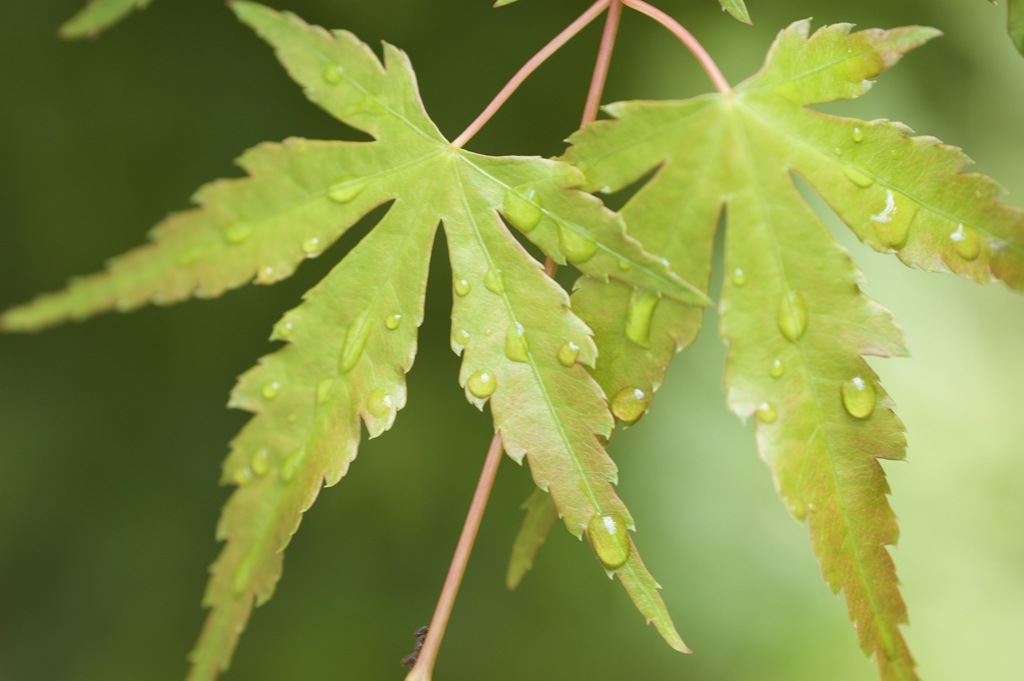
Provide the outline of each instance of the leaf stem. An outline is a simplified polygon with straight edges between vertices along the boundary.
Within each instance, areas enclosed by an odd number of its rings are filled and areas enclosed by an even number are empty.
[[[597,116],[601,98],[605,87],[617,31],[619,26],[622,9],[622,0],[611,0],[608,10],[592,78],[580,126],[581,127],[595,120]]]
[[[673,18],[661,10],[641,0],[620,0],[623,4],[648,16],[661,24],[676,36],[691,52],[705,71],[718,91],[725,95],[730,94],[732,89],[715,62],[696,38]]]
[[[462,148],[493,116],[523,82],[545,61],[580,31],[596,18],[611,4],[613,0],[597,0],[593,5],[575,20],[525,63],[478,116],[450,145],[454,148]]]
[[[430,681],[437,655],[454,603],[482,518],[496,475],[503,451],[500,433],[495,433],[488,450],[483,468],[445,581],[425,639],[414,667],[407,676],[405,681]]]

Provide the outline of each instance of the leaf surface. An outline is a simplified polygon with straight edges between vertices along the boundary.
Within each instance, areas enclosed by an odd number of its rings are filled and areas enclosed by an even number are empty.
[[[88,4],[60,27],[59,32],[62,38],[73,39],[94,36],[126,17],[131,11],[146,8],[153,0],[89,0]]]
[[[726,279],[720,302],[721,333],[728,346],[726,381],[729,406],[742,417],[756,416],[758,449],[772,470],[780,494],[794,516],[807,521],[827,584],[844,595],[864,651],[875,655],[883,679],[917,679],[901,630],[907,616],[887,546],[896,542],[898,530],[886,497],[889,490],[877,459],[902,459],[906,442],[891,402],[862,356],[905,355],[901,334],[886,310],[859,292],[860,273],[800,195],[792,177],[796,174],[813,187],[865,243],[921,269],[951,272],[982,283],[996,277],[1014,288],[1024,288],[1024,212],[999,202],[997,184],[982,175],[962,172],[968,160],[960,151],[931,138],[913,137],[905,126],[885,121],[866,122],[821,114],[804,105],[860,96],[871,87],[870,79],[938,32],[919,27],[851,32],[848,25],[828,26],[810,36],[808,22],[798,22],[780,33],[761,71],[730,93],[674,102],[626,102],[607,107],[614,119],[590,125],[574,136],[566,158],[585,170],[589,190],[618,191],[652,173],[622,210],[631,234],[695,285],[707,286],[711,246],[720,212],[726,213],[725,261]],[[610,283],[582,278],[573,297],[573,309],[593,328],[600,352],[595,374],[607,393],[656,390],[673,351],[689,342],[700,322],[700,310]]]

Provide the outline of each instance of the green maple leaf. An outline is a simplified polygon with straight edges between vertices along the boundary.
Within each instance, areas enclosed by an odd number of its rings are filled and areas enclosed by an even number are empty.
[[[656,169],[621,211],[632,234],[691,281],[707,284],[713,240],[721,212],[726,213],[726,281],[720,302],[721,334],[728,345],[726,384],[730,408],[742,417],[757,416],[756,438],[761,456],[771,467],[778,491],[794,516],[807,522],[825,580],[834,591],[843,591],[864,652],[875,655],[883,679],[915,679],[914,663],[899,629],[907,617],[887,545],[895,544],[899,530],[887,500],[888,487],[877,459],[903,459],[906,443],[892,403],[861,356],[905,355],[901,333],[886,310],[859,292],[860,272],[803,200],[791,177],[795,173],[815,189],[864,243],[927,271],[949,271],[981,283],[997,277],[1015,289],[1024,288],[1024,212],[999,202],[997,184],[982,175],[962,172],[968,160],[960,151],[885,120],[868,122],[820,114],[804,106],[865,94],[875,76],[939,32],[920,27],[852,32],[847,24],[826,27],[809,36],[809,22],[798,22],[779,34],[761,71],[731,92],[675,102],[626,102],[607,107],[614,120],[595,123],[575,135],[566,158],[585,170],[590,190],[618,191]],[[673,354],[691,341],[701,321],[701,310],[616,283],[582,279],[573,297],[573,309],[593,328],[600,352],[594,375],[609,395],[635,396],[619,417],[628,422],[640,417]],[[515,575],[521,575],[544,534],[537,529],[520,534]],[[531,504],[530,527],[541,529],[552,508]]]
[[[89,0],[88,4],[60,27],[59,32],[61,37],[72,39],[94,36],[121,20],[134,10],[143,9],[151,4],[152,0]]]
[[[613,489],[617,469],[602,447],[614,427],[603,394],[584,366],[594,364],[597,350],[587,327],[570,310],[568,297],[512,235],[500,215],[559,263],[570,261],[589,276],[604,280],[611,277],[682,302],[703,303],[707,297],[626,236],[622,220],[589,194],[573,189],[583,175],[568,164],[531,157],[485,157],[450,146],[423,111],[408,58],[393,46],[384,45],[384,64],[350,33],[326,31],[259,5],[238,1],[233,10],[270,44],[308,98],[342,121],[373,136],[368,143],[293,140],[258,146],[239,160],[249,178],[214,182],[197,192],[198,209],[172,216],[154,229],[150,243],[111,261],[106,272],[73,281],[67,288],[0,315],[0,328],[24,332],[113,309],[128,310],[149,302],[172,303],[190,296],[212,297],[250,281],[268,284],[290,275],[301,260],[318,255],[370,210],[390,202],[387,213],[366,237],[276,325],[273,338],[288,343],[241,377],[230,404],[256,414],[233,441],[223,479],[238,486],[225,509],[216,534],[227,543],[213,567],[204,602],[211,610],[193,656],[191,679],[211,679],[226,667],[252,609],[270,598],[281,573],[282,552],[322,485],[338,483],[357,453],[362,420],[372,438],[387,430],[406,401],[405,374],[413,364],[431,247],[439,224],[444,224],[453,270],[452,347],[463,356],[460,380],[470,401],[481,408],[488,400],[506,452],[520,463],[526,458],[537,485],[548,492],[571,533],[589,538],[606,569],[618,576],[641,612],[677,650],[685,649],[626,530],[634,527],[628,511]]]

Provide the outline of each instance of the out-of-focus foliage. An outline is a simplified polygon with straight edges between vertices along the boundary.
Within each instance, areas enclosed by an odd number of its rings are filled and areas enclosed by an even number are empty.
[[[89,0],[88,4],[60,27],[60,36],[71,39],[94,36],[122,19],[134,10],[146,8],[153,0]]]

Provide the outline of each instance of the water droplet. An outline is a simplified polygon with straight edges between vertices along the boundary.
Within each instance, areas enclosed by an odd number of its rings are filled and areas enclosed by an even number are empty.
[[[528,233],[538,226],[543,216],[543,212],[538,198],[536,190],[531,189],[524,195],[512,190],[505,192],[502,211],[511,224],[524,233]]]
[[[805,333],[808,321],[808,310],[801,294],[790,291],[781,301],[778,314],[778,326],[783,335],[790,341],[795,342]]]
[[[286,420],[290,424],[295,424],[298,420],[298,415],[294,413],[292,413],[288,415]]]
[[[385,325],[387,329],[391,330],[395,330],[400,326],[402,318],[401,314],[396,313],[389,316],[385,319]]]
[[[279,381],[266,382],[262,388],[262,394],[265,399],[271,400],[275,399],[278,395],[281,387]]]
[[[270,469],[270,453],[265,447],[256,452],[252,457],[250,463],[250,467],[255,475],[261,477],[267,474]]]
[[[897,213],[897,209],[895,201],[895,196],[891,190],[886,189],[886,203],[882,210],[878,213],[870,216],[870,221],[877,223],[888,223],[892,222]]]
[[[224,228],[222,232],[224,238],[227,243],[236,245],[245,242],[252,234],[252,227],[244,222],[236,222]]]
[[[597,250],[597,244],[588,237],[563,224],[559,224],[558,232],[561,249],[568,260],[574,263],[584,263],[594,256]]]
[[[625,331],[628,338],[642,347],[651,348],[650,336],[651,332],[651,326],[655,309],[660,299],[657,294],[637,289],[633,291],[627,312],[627,317]]]
[[[571,367],[575,365],[580,354],[580,346],[572,341],[566,341],[558,348],[557,357],[560,363],[566,367]]]
[[[354,178],[346,178],[336,183],[328,190],[327,195],[328,199],[337,203],[343,204],[351,202],[365,190],[369,183],[366,179],[352,177]]]
[[[598,559],[607,570],[616,570],[626,563],[630,554],[631,546],[625,522],[622,518],[615,514],[601,515],[594,515],[588,523],[587,536]]]
[[[460,329],[453,332],[452,338],[453,342],[463,348],[470,340],[470,335],[465,329]]]
[[[489,397],[494,393],[497,386],[497,382],[493,373],[485,370],[480,370],[471,375],[467,381],[467,386],[471,394],[478,398],[483,399]]]
[[[182,267],[186,267],[190,266],[199,260],[203,252],[202,248],[198,244],[187,249],[178,255],[176,259],[177,266]]]
[[[255,568],[255,554],[250,550],[243,558],[235,573],[233,581],[233,588],[236,596],[241,596],[250,586],[253,571]]]
[[[513,361],[526,363],[529,359],[527,349],[527,345],[522,325],[516,322],[513,328],[510,328],[506,334],[505,353],[508,358]]]
[[[355,316],[346,333],[345,341],[339,361],[339,370],[343,373],[347,373],[353,369],[358,362],[366,345],[371,328],[369,321],[369,310],[367,309]]]
[[[633,267],[632,263],[624,259],[620,258],[618,261],[618,268],[623,271],[628,271]]]
[[[856,376],[841,384],[841,396],[846,411],[852,416],[858,419],[866,419],[872,414],[876,403],[876,391],[872,381]]]
[[[864,134],[863,130],[859,127],[854,127],[852,133],[852,138],[855,143],[861,143],[864,139]]]
[[[735,268],[732,273],[731,278],[733,284],[737,286],[744,286],[747,281],[746,274],[742,268]]]
[[[287,340],[292,336],[294,329],[294,322],[286,315],[275,324],[271,336],[271,340]]]
[[[845,152],[844,148],[839,146],[835,146],[833,150],[834,154],[838,157],[842,156]]]
[[[394,403],[392,397],[380,389],[373,389],[367,397],[367,410],[374,416],[378,418],[383,418],[389,415],[394,409]]]
[[[981,248],[981,241],[978,232],[971,227],[958,224],[957,230],[950,234],[950,238],[954,244],[954,248],[963,260],[972,261],[977,259],[980,254]]]
[[[256,279],[258,283],[267,284],[272,283],[276,281],[276,276],[274,268],[272,266],[268,265],[258,269],[256,275]]]
[[[844,166],[843,171],[849,180],[859,187],[864,188],[871,187],[874,183],[874,179],[868,175],[857,169],[850,166]]]
[[[323,79],[328,83],[333,85],[341,82],[344,76],[344,69],[341,65],[333,64],[325,68],[322,74]]]
[[[504,288],[503,279],[501,275],[501,270],[492,268],[490,268],[485,275],[484,280],[485,288],[493,293],[500,295],[504,293]]]
[[[778,358],[774,359],[769,371],[770,376],[774,378],[779,378],[784,374],[785,370],[785,366],[782,360]]]
[[[756,408],[756,416],[759,422],[766,424],[771,424],[775,422],[778,416],[776,408],[770,403],[764,402]]]
[[[234,473],[232,477],[233,482],[239,487],[243,487],[252,481],[254,477],[252,470],[247,466],[237,469]]]
[[[301,463],[303,453],[301,449],[292,452],[283,461],[279,470],[279,474],[282,481],[286,483],[291,481],[295,476]]]
[[[316,387],[316,404],[324,404],[330,397],[335,378],[328,377],[320,380]]]
[[[895,194],[887,188],[885,205],[879,213],[870,216],[874,231],[880,242],[884,245],[894,250],[901,250],[906,244],[909,235],[910,227],[917,214],[920,205],[900,194]]]
[[[619,390],[611,400],[610,407],[613,414],[626,425],[634,425],[650,408],[651,400],[647,393],[639,388],[626,387]]]
[[[461,297],[467,295],[471,290],[471,286],[469,282],[465,279],[460,278],[455,280],[454,285],[454,289],[457,295]]]
[[[321,241],[319,237],[310,237],[302,242],[302,251],[310,258],[318,256],[321,252]]]

